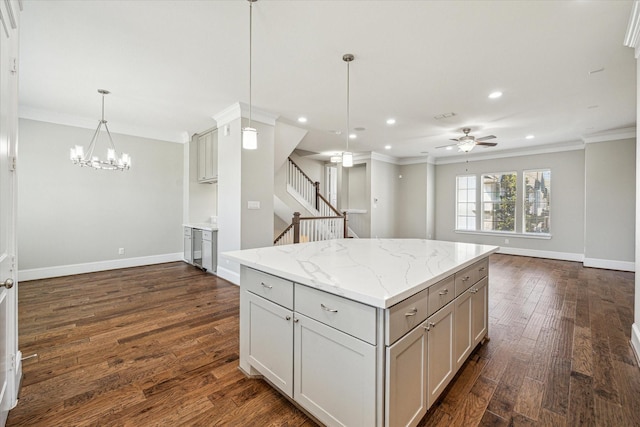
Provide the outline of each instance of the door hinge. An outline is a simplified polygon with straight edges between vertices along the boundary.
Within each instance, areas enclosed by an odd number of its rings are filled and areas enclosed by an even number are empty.
[[[17,160],[16,156],[14,156],[10,158],[9,163],[9,171],[15,171],[17,167]]]

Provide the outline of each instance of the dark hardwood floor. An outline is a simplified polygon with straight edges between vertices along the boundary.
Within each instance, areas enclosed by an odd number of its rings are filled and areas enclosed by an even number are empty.
[[[247,379],[238,370],[238,287],[180,262],[19,283],[19,319],[20,347],[25,357],[37,352],[38,356],[24,361],[24,378],[18,406],[10,412],[7,426],[213,426],[314,426],[313,422],[263,381]],[[629,343],[633,315],[634,273],[584,268],[578,263],[499,255],[491,256],[489,315],[491,340],[475,351],[440,399],[421,422],[421,426],[640,426],[640,372]]]

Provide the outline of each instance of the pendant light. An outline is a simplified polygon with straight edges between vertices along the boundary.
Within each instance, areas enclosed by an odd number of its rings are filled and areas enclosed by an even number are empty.
[[[346,150],[342,154],[342,163],[343,167],[353,167],[353,153],[349,151],[350,125],[350,82],[349,67],[350,63],[354,60],[354,54],[344,54],[342,58],[347,64],[347,94],[346,98],[347,116],[346,144]]]
[[[249,126],[242,129],[242,145],[244,149],[251,150],[257,149],[257,130],[252,127],[252,4],[258,0],[247,0],[250,4],[250,14],[249,25],[250,29],[249,38]]]
[[[110,93],[108,90],[98,89],[98,93],[102,94],[102,112],[101,119],[88,147],[86,155],[85,155],[83,146],[77,145],[70,149],[70,160],[75,164],[83,167],[87,166],[95,169],[114,170],[124,171],[130,169],[131,163],[131,159],[128,154],[124,153],[118,158],[116,149],[105,119],[104,118],[104,97]],[[94,156],[94,152],[99,138],[101,129],[103,125],[108,136],[110,148],[107,149],[107,160],[101,160],[98,156]]]

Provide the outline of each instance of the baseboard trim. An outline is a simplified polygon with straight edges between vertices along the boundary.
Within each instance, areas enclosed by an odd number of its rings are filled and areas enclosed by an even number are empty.
[[[240,277],[239,273],[233,271],[225,268],[218,265],[216,275],[230,282],[235,285],[239,286],[240,281]]]
[[[528,256],[538,258],[543,258],[560,260],[582,262],[584,259],[584,255],[579,253],[567,253],[563,252],[547,251],[501,246],[498,252],[503,254],[523,256]]]
[[[173,253],[140,257],[86,263],[21,270],[18,271],[18,281],[24,281],[42,279],[94,272],[156,264],[183,260],[183,252],[178,253]]]
[[[602,259],[589,258],[585,258],[583,262],[585,267],[600,268],[605,269],[635,272],[635,262],[621,261]]]
[[[637,323],[632,324],[631,339],[631,346],[634,351],[635,356],[638,363],[640,366],[640,328]]]

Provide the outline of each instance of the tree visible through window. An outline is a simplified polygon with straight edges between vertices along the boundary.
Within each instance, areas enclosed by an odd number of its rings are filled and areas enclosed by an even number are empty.
[[[550,203],[551,173],[550,169],[543,169],[539,170],[534,170],[524,171],[524,233],[537,233],[548,234],[550,231]]]
[[[483,208],[482,219],[482,231],[500,231],[515,232],[515,219],[517,180],[515,171],[508,173],[501,173],[482,175],[482,204]]]

